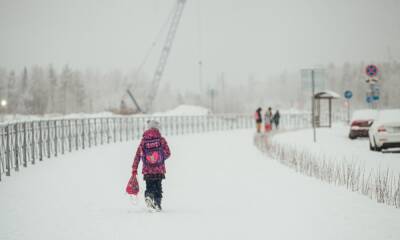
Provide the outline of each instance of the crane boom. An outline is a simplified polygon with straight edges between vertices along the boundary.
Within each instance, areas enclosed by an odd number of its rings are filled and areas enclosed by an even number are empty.
[[[153,102],[156,96],[160,83],[160,81],[163,75],[168,58],[173,45],[174,40],[184,8],[187,0],[177,0],[176,8],[173,16],[171,22],[168,32],[161,54],[156,70],[154,74],[151,86],[152,88],[149,94],[147,103],[145,105],[145,111],[148,112],[152,107]]]
[[[128,95],[131,99],[135,105],[137,109],[140,113],[144,113],[143,112],[136,100],[131,91],[128,89],[127,91]]]

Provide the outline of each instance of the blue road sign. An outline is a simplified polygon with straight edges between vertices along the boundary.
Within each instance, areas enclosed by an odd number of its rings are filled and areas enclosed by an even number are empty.
[[[373,101],[373,97],[371,96],[367,96],[366,98],[366,102],[369,103],[371,103]]]
[[[351,99],[353,95],[352,91],[348,90],[344,92],[344,95],[346,99]]]

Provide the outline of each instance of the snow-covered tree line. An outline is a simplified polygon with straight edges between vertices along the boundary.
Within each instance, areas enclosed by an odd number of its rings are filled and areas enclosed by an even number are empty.
[[[132,90],[138,102],[142,105],[146,102],[149,91],[155,90],[150,85],[150,78],[144,74],[139,74],[134,71],[126,73],[117,70],[106,72],[90,70],[82,71],[66,66],[59,70],[51,66],[36,66],[15,70],[11,70],[0,67],[0,100],[6,100],[8,105],[0,110],[4,113],[34,114],[55,113],[64,114],[82,112],[90,113],[119,108],[123,100],[128,107],[135,108],[125,91],[128,87]],[[225,112],[251,112],[259,106],[265,108],[270,106],[274,109],[292,108],[303,109],[309,109],[309,89],[304,89],[301,84],[300,72],[284,71],[280,74],[266,77],[250,74],[241,81],[232,81],[229,73],[219,74],[216,79],[208,82],[208,86],[201,90],[193,91],[184,91],[176,89],[172,83],[162,82],[153,105],[153,111],[161,111],[173,108],[181,104],[192,104],[207,107],[218,113]],[[353,91],[352,107],[357,108],[369,107],[366,103],[366,94],[368,87],[364,71],[366,63],[345,63],[339,66],[332,64],[326,65],[326,82],[325,87],[342,95],[345,90]],[[380,87],[381,98],[379,103],[381,107],[400,107],[400,63],[394,61],[376,64],[380,70],[378,78]]]
[[[7,100],[7,107],[2,109],[2,113],[17,114],[44,114],[55,113],[64,114],[82,112],[90,113],[118,109],[123,101],[131,108],[135,108],[131,101],[126,93],[126,89],[130,88],[139,104],[143,106],[147,99],[149,91],[153,91],[150,78],[143,73],[139,74],[135,71],[124,73],[117,70],[106,72],[90,70],[82,71],[66,66],[59,70],[51,66],[35,66],[18,70],[11,70],[0,67],[0,100]],[[280,86],[273,84],[267,85],[265,80],[258,80],[251,76],[240,84],[231,82],[228,73],[224,78],[220,77],[210,83],[208,87],[202,90],[184,91],[178,89],[171,83],[164,81],[158,90],[157,96],[153,105],[153,111],[162,111],[173,108],[182,104],[191,104],[207,107],[218,113],[225,112],[244,112],[253,111],[254,105],[270,103],[270,96],[266,90],[278,91]]]
[[[124,85],[128,85],[124,82],[128,81],[127,77],[117,71],[110,72],[105,74],[94,71],[83,71],[75,70],[68,66],[64,66],[59,72],[51,65],[46,67],[38,66],[34,66],[30,68],[26,67],[19,71],[11,70],[0,68],[0,100],[7,100],[7,106],[2,108],[2,112],[13,114],[33,114],[56,113],[64,114],[82,112],[99,112],[119,105],[125,91]],[[138,88],[143,85],[137,82]]]
[[[88,96],[80,73],[73,70],[67,66],[63,69],[61,73],[57,73],[52,66],[44,67],[35,66],[29,69],[25,67],[19,72],[12,70],[0,69],[0,99],[7,101],[7,105],[1,111],[8,113],[33,114],[56,113],[66,113],[74,111],[87,111],[89,106],[86,101]]]

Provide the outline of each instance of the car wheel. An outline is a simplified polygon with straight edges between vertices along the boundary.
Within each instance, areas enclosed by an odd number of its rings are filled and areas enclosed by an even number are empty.
[[[374,139],[375,151],[379,151],[379,153],[382,149],[382,148],[377,146],[375,139],[374,137]]]
[[[349,137],[352,141],[353,140],[357,138],[354,134],[353,136],[350,132]]]
[[[375,151],[374,147],[372,145],[371,140],[369,140],[369,147],[371,151]]]

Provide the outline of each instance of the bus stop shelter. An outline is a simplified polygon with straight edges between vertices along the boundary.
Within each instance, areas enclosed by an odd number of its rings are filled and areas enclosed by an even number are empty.
[[[319,92],[314,94],[314,112],[315,126],[318,127],[326,127],[331,128],[332,126],[332,100],[335,99],[339,99],[340,95],[337,92],[329,91],[325,91]],[[328,105],[328,113],[323,115],[322,114],[321,106],[323,101],[327,101]],[[327,124],[326,122],[327,119]]]

